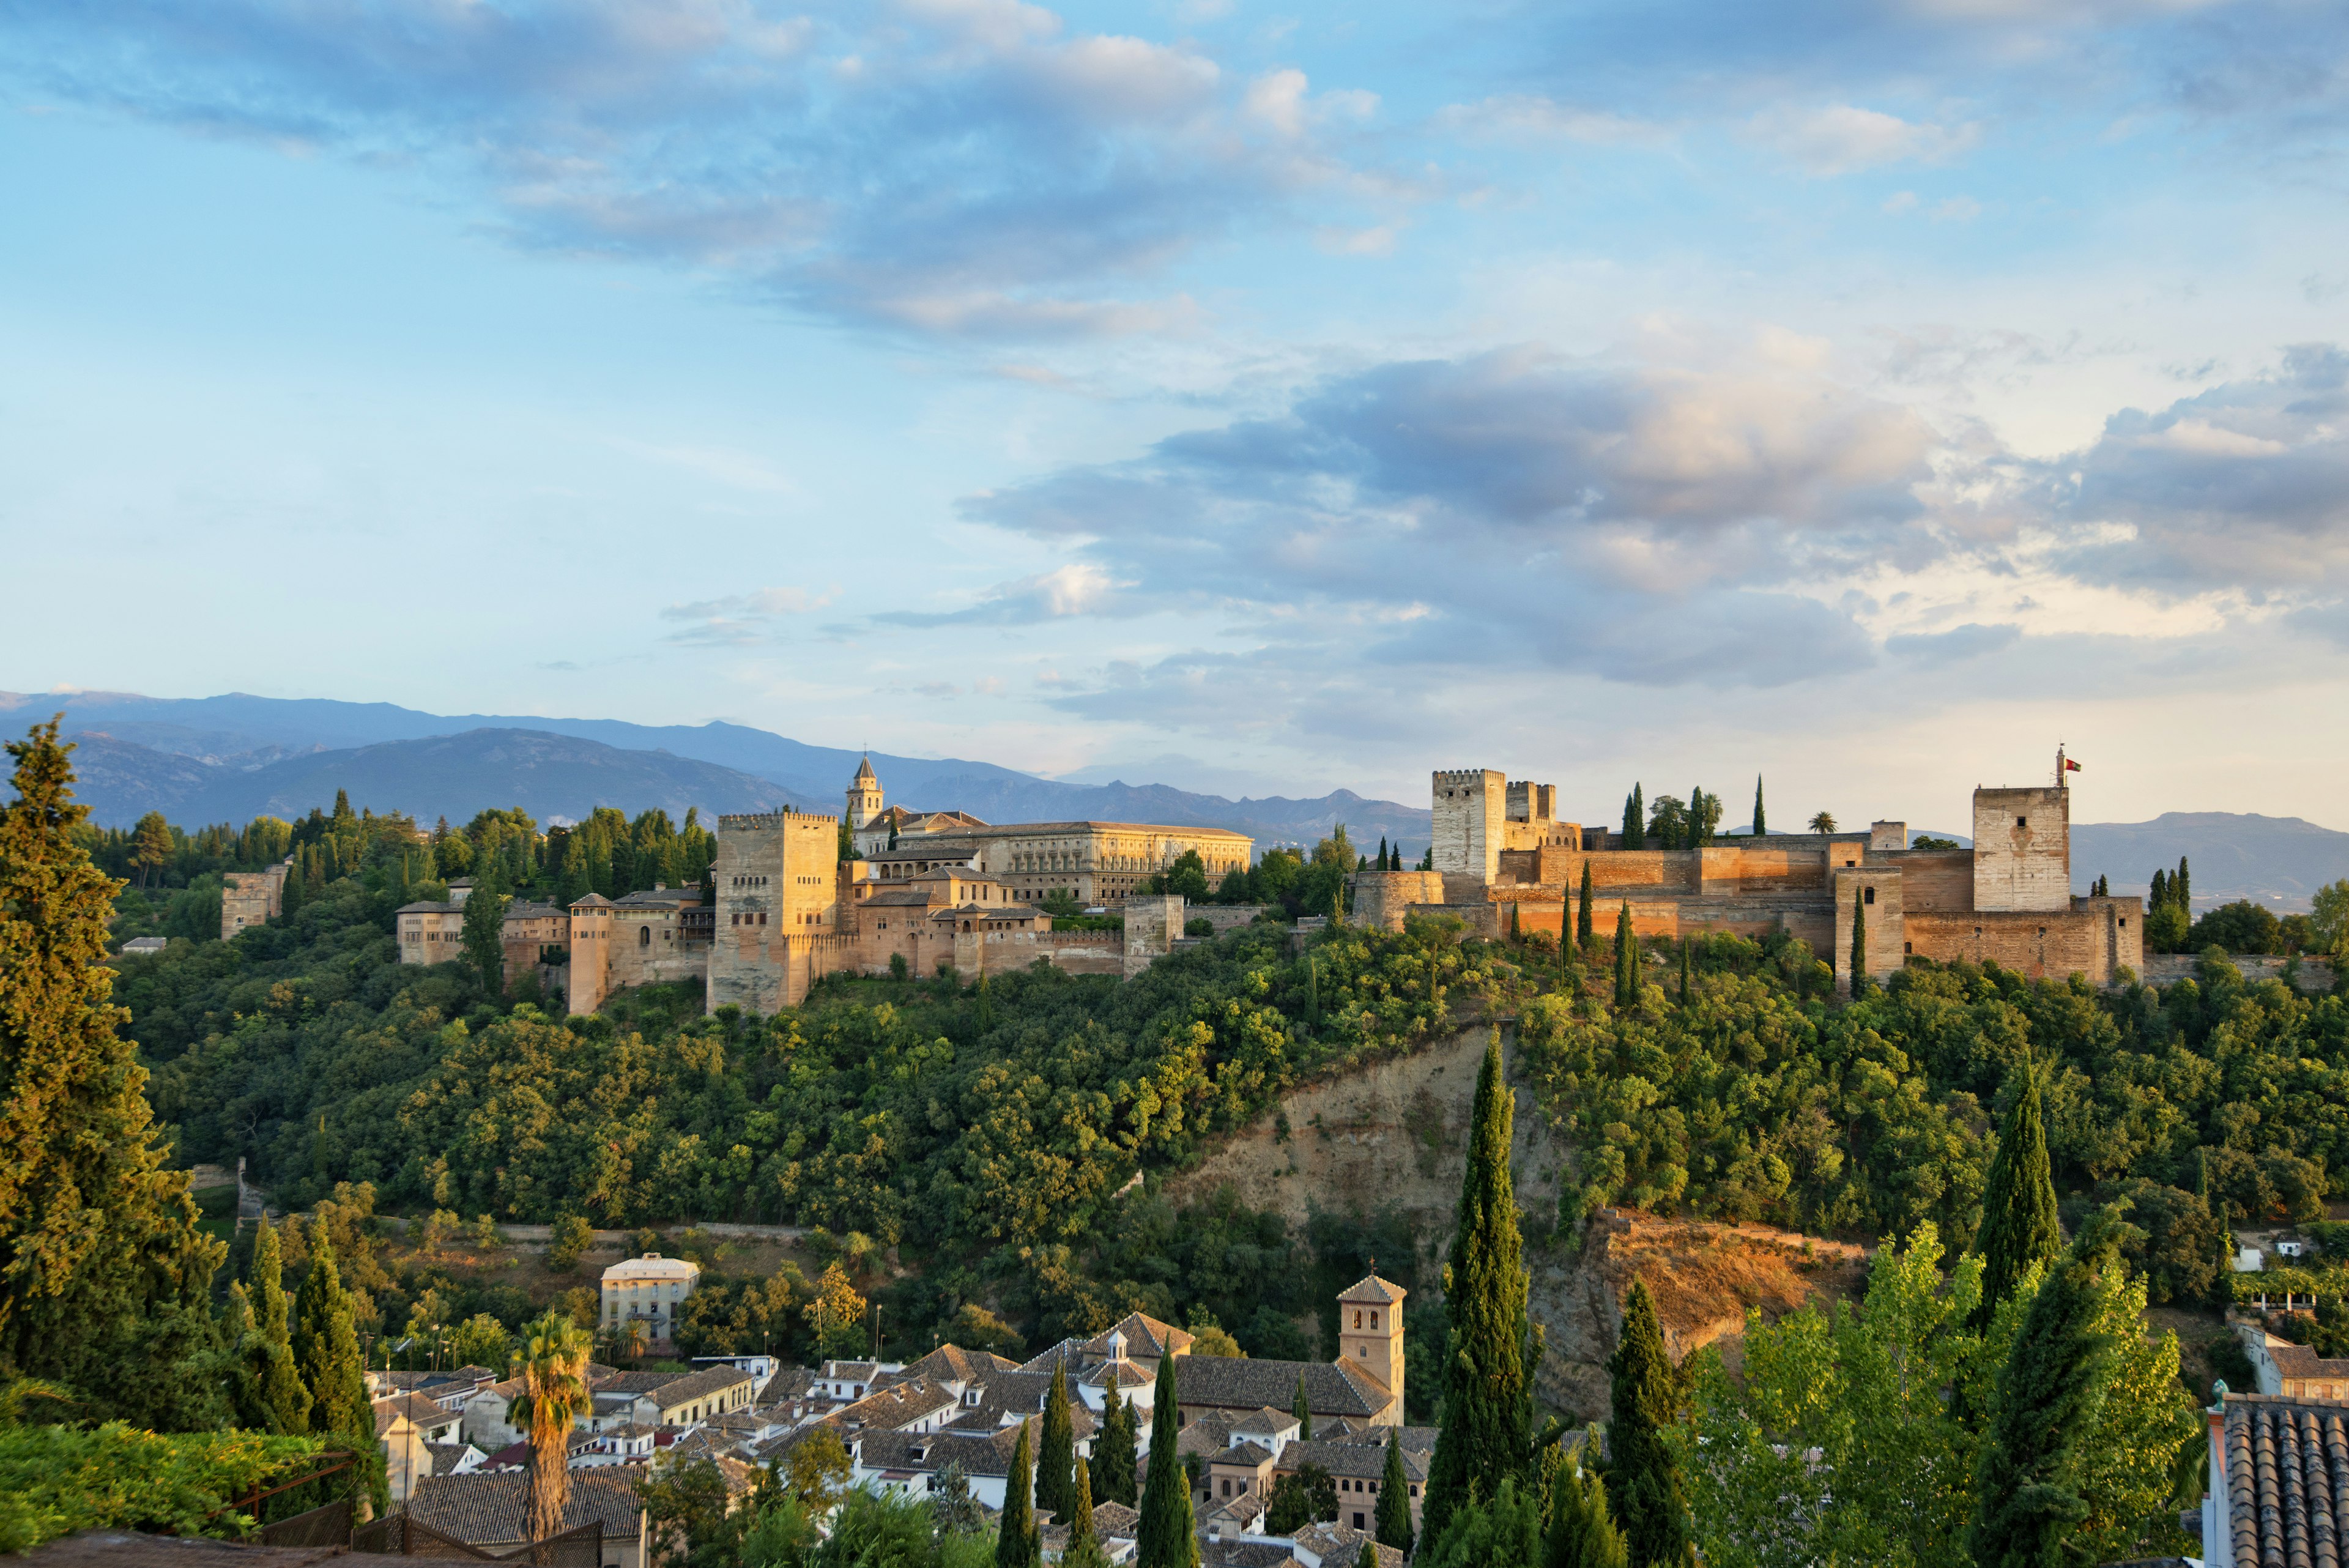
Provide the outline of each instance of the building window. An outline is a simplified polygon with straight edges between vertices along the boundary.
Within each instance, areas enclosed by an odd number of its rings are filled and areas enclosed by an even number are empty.
[[[2019,828],[2027,826],[2027,817],[2021,815],[2017,815],[2015,826]]]
[[[648,926],[639,927],[639,947],[648,947],[650,942],[651,935]]]

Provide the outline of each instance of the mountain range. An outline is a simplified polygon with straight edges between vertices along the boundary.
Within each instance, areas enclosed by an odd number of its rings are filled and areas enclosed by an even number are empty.
[[[484,807],[518,805],[536,816],[582,818],[597,805],[710,813],[795,807],[835,813],[862,755],[740,725],[647,726],[622,722],[506,715],[433,715],[388,704],[262,698],[238,693],[202,699],[154,699],[132,693],[0,693],[0,722],[29,724],[63,711],[65,732],[78,741],[78,793],[101,826],[127,826],[150,809],[181,823],[242,822],[255,815],[298,816],[346,788],[355,805],[460,822]],[[1317,798],[1227,798],[1152,784],[1060,783],[977,760],[911,758],[875,751],[870,756],[890,803],[923,809],[957,808],[993,822],[1091,819],[1224,827],[1249,834],[1263,845],[1316,842],[1341,821],[1357,842],[1374,848],[1381,836],[1400,841],[1414,857],[1427,842],[1430,812],[1339,790]]]
[[[78,790],[100,825],[124,826],[153,809],[183,825],[300,815],[347,790],[355,805],[460,822],[484,807],[519,806],[543,820],[583,817],[597,805],[709,814],[794,807],[835,813],[862,753],[809,744],[745,725],[647,726],[622,722],[508,715],[436,715],[383,703],[269,699],[242,694],[188,700],[97,692],[0,695],[0,724],[29,724],[61,710],[77,742]],[[1430,834],[1430,811],[1339,790],[1317,798],[1226,798],[1158,784],[1052,781],[986,762],[870,753],[890,802],[923,809],[958,808],[992,822],[1093,819],[1233,828],[1268,845],[1316,842],[1340,821],[1366,849],[1385,836],[1416,859]],[[2073,866],[2077,891],[2103,874],[2116,892],[2145,892],[2152,870],[2189,858],[2197,908],[2248,897],[2281,911],[2306,909],[2315,888],[2349,875],[2349,835],[2295,818],[2210,813],[2168,813],[2147,823],[2073,825]]]

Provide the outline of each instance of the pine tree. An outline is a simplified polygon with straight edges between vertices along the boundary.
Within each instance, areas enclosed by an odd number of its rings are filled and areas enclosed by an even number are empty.
[[[1752,835],[1756,837],[1764,836],[1766,833],[1764,796],[1763,776],[1757,773],[1753,812]]]
[[[352,1473],[351,1491],[374,1481],[379,1507],[383,1501],[373,1418],[349,1296],[340,1284],[332,1241],[321,1226],[314,1236],[312,1262],[295,1301],[291,1345],[296,1366],[310,1396],[309,1430],[326,1438],[330,1448],[346,1448],[360,1457]]]
[[[1628,1010],[1637,1005],[1640,992],[1639,947],[1633,929],[1629,904],[1627,899],[1620,906],[1615,940],[1615,1005],[1619,1010]]]
[[[1864,993],[1868,986],[1865,905],[1862,899],[1855,898],[1848,970],[1849,993],[1856,999]]]
[[[1683,1481],[1663,1432],[1677,1419],[1677,1379],[1664,1346],[1652,1300],[1642,1280],[1635,1278],[1625,1301],[1621,1338],[1609,1362],[1611,1391],[1607,1484],[1622,1514],[1630,1561],[1643,1568],[1660,1565],[1681,1568],[1694,1562]]]
[[[1299,1424],[1299,1441],[1314,1441],[1312,1417],[1301,1372],[1297,1382],[1292,1405],[1292,1414]]]
[[[1045,1403],[1035,1491],[1036,1507],[1040,1515],[1049,1515],[1061,1522],[1067,1522],[1073,1507],[1075,1457],[1072,1420],[1068,1400],[1065,1360],[1057,1363]]]
[[[160,811],[150,811],[139,819],[133,829],[130,863],[140,871],[140,887],[151,887],[155,877],[173,857],[174,845],[168,821]]]
[[[1593,894],[1593,877],[1590,861],[1586,857],[1582,864],[1580,882],[1580,899],[1576,931],[1577,944],[1587,953],[1596,942],[1592,909]]]
[[[1092,1489],[1085,1467],[1080,1463],[1074,1468],[1069,1540],[1059,1561],[1061,1568],[1108,1568],[1108,1557],[1095,1532]]]
[[[94,867],[78,836],[88,810],[72,800],[69,759],[55,719],[9,745],[16,798],[0,812],[0,1378],[40,1377],[70,1386],[98,1408],[166,1373],[152,1363],[164,1340],[151,1326],[181,1314],[199,1314],[209,1326],[211,1280],[226,1249],[201,1232],[183,1175],[167,1170],[168,1149],[154,1127],[135,1044],[117,1034],[129,1015],[109,1001],[114,972],[106,966],[115,881]]]
[[[2100,1274],[2118,1265],[2112,1228],[2092,1222],[2071,1250],[2061,1256],[2033,1296],[1999,1374],[1974,1475],[1975,1511],[1966,1546],[1979,1568],[2032,1568],[2072,1560],[2065,1544],[2090,1510],[2077,1489],[2077,1446],[2089,1438],[2109,1364],[2108,1341],[2095,1327]]]
[[[1030,1568],[1040,1561],[1040,1539],[1032,1494],[1032,1425],[1022,1421],[1007,1477],[1005,1502],[1001,1512],[996,1558],[999,1568]]]
[[[1408,1557],[1415,1542],[1410,1506],[1408,1478],[1403,1461],[1399,1432],[1390,1432],[1386,1445],[1387,1450],[1373,1522],[1375,1539],[1380,1544],[1395,1548]]]
[[[2028,1055],[2017,1070],[2022,1080],[2002,1126],[1999,1146],[1986,1176],[1982,1222],[1975,1247],[1984,1262],[1982,1296],[1971,1319],[1975,1327],[1986,1327],[1998,1303],[2009,1297],[2033,1262],[2052,1262],[2063,1249],[2037,1073]]]
[[[1137,1497],[1137,1458],[1138,1435],[1133,1405],[1112,1387],[1102,1433],[1096,1440],[1090,1464],[1093,1493],[1102,1500],[1133,1507]]]
[[[302,1379],[292,1347],[289,1306],[284,1288],[281,1244],[264,1212],[257,1223],[254,1250],[248,1273],[253,1313],[252,1333],[257,1344],[252,1364],[266,1429],[282,1435],[307,1432],[312,1398]]]
[[[1512,1477],[1523,1481],[1531,1477],[1533,1448],[1528,1285],[1510,1167],[1514,1095],[1504,1083],[1499,1031],[1491,1033],[1475,1092],[1469,1147],[1454,1238],[1444,1278],[1448,1345],[1444,1379],[1444,1420],[1431,1463],[1423,1508],[1423,1534],[1432,1541],[1441,1536],[1454,1511]]]
[[[1175,1371],[1177,1357],[1170,1355],[1161,1356],[1155,1390],[1148,1478],[1142,1492],[1136,1568],[1199,1568],[1200,1562],[1188,1477],[1178,1451],[1180,1423]]]
[[[1629,1549],[1609,1510],[1604,1482],[1595,1470],[1587,1470],[1570,1460],[1561,1463],[1552,1480],[1548,1527],[1545,1541],[1542,1568],[1630,1568]]]

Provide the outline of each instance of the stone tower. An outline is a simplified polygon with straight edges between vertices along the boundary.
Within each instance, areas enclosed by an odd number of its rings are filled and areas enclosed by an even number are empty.
[[[1434,869],[1440,872],[1467,873],[1491,882],[1498,880],[1499,855],[1505,838],[1508,786],[1505,774],[1493,769],[1436,771],[1432,779],[1432,830]]]
[[[860,762],[860,765],[845,794],[845,818],[852,829],[861,829],[881,814],[885,806],[884,795],[867,755]]]
[[[1405,1372],[1403,1306],[1406,1290],[1372,1273],[1339,1295],[1340,1357],[1393,1394],[1402,1392]],[[1394,1407],[1398,1422],[1402,1403],[1399,1398]]]

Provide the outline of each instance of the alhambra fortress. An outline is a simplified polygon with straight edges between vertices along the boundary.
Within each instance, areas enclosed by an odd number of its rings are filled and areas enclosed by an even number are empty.
[[[1255,918],[1251,906],[1186,907],[1182,897],[1142,891],[1146,881],[1195,851],[1212,885],[1252,862],[1252,840],[1221,829],[1086,821],[992,826],[963,812],[890,808],[868,759],[846,788],[843,816],[790,811],[719,817],[713,904],[696,888],[585,897],[566,909],[516,901],[503,928],[509,981],[557,953],[570,1011],[590,1013],[621,988],[695,978],[704,982],[707,1005],[770,1012],[801,1001],[813,982],[831,972],[929,974],[947,965],[965,976],[1044,961],[1073,972],[1131,976],[1180,945],[1195,920],[1222,929]],[[1411,915],[1448,917],[1487,937],[1572,930],[1587,873],[1597,931],[1607,936],[1624,904],[1642,939],[1722,931],[1754,937],[1780,926],[1828,960],[1848,987],[1855,924],[1864,929],[1864,968],[1881,979],[1911,957],[1992,962],[2033,975],[2080,975],[2099,985],[2142,965],[2142,899],[2071,893],[2068,792],[2060,756],[2054,785],[1973,791],[1972,848],[1910,848],[1905,823],[1879,820],[1863,831],[1737,837],[1718,846],[1676,850],[1626,848],[1619,833],[1558,818],[1556,788],[1476,768],[1433,774],[1433,869],[1360,872],[1350,878],[1347,919],[1399,930]],[[429,964],[457,957],[464,888],[449,902],[412,904],[398,911],[402,961]],[[222,926],[268,918],[282,884],[263,872],[229,894]],[[1059,929],[1039,902],[1061,895],[1123,916],[1123,929]],[[854,849],[840,853],[843,821]]]

